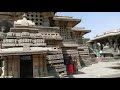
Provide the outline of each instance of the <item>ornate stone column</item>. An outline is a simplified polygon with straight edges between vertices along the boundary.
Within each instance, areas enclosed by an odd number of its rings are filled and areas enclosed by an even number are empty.
[[[117,36],[114,40],[114,50],[116,51],[118,47],[118,43]]]
[[[93,49],[96,49],[96,42],[94,42],[93,47]]]
[[[4,57],[2,57],[2,61],[3,59],[2,64],[2,75],[0,76],[4,76],[2,77],[7,76],[6,65],[7,65],[6,62],[6,58]]]
[[[104,44],[100,43],[100,50],[103,50],[103,45]]]
[[[110,48],[113,47],[113,38],[112,37],[108,37],[109,45]]]
[[[93,45],[94,49],[95,54],[96,52],[97,58],[100,57],[99,50],[100,47],[99,46],[96,40],[94,43],[94,47]]]
[[[47,59],[46,58],[47,54],[45,54],[43,55],[44,59],[44,62],[43,60],[44,67],[43,65],[44,69],[44,75],[47,76],[48,75],[47,66],[47,60],[46,62]]]

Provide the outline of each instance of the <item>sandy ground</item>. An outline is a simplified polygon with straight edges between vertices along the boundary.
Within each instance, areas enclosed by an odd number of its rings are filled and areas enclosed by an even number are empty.
[[[113,78],[120,77],[120,60],[116,60],[118,61],[103,62],[99,62],[95,64],[90,65],[92,66],[82,68],[82,69],[78,71],[86,74],[77,74],[72,76],[75,78]]]

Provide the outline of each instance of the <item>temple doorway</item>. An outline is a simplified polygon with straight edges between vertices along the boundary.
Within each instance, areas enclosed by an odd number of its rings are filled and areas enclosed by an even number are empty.
[[[33,64],[32,55],[24,55],[20,56],[20,78],[33,78]]]

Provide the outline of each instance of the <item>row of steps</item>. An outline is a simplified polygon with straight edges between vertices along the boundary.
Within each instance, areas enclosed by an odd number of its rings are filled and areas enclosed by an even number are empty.
[[[79,47],[78,50],[79,53],[81,58],[81,64],[84,64],[81,66],[87,66],[92,65],[92,60],[89,54],[88,46],[84,44],[85,45],[80,45],[83,47]]]
[[[69,63],[69,59],[71,59],[74,66],[75,64],[77,66],[76,69],[80,69],[81,68],[80,61],[78,60],[80,60],[79,56],[78,51],[77,49],[69,48],[63,48],[62,52],[63,50],[63,52],[65,63],[65,65],[68,65]]]
[[[67,76],[66,69],[65,64],[64,66],[64,61],[62,52],[56,51],[56,53],[54,52],[55,53],[51,52],[50,54],[50,51],[48,55],[47,56],[47,64],[51,66],[50,68],[52,68],[48,71],[50,71],[50,75],[53,75],[60,78],[63,78]]]

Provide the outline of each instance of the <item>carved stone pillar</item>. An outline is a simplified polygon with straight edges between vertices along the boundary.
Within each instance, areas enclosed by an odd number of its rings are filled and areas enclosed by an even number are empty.
[[[94,44],[94,49],[98,49],[98,46],[96,41]]]
[[[118,42],[116,37],[114,44],[114,50],[116,51],[118,46]]]
[[[103,45],[104,44],[100,43],[100,50],[103,50]]]
[[[109,44],[109,48],[113,47],[113,39],[110,37],[108,37]]]
[[[46,55],[48,54],[44,54],[43,58],[44,56],[44,62],[43,60],[44,64],[43,62],[44,66],[44,75],[47,76],[48,75],[47,66]]]
[[[4,76],[2,77],[7,76],[7,69],[6,71],[7,67],[6,60],[5,58],[1,58],[3,59],[2,64],[2,75],[0,76]]]

